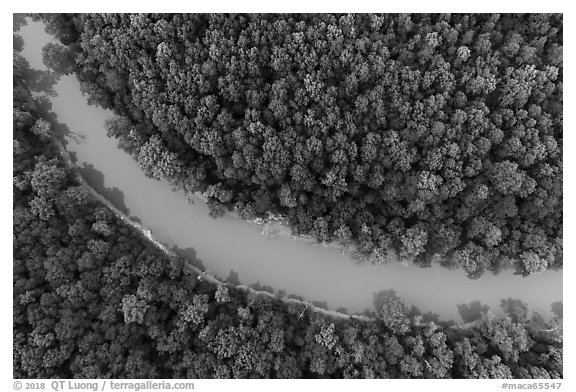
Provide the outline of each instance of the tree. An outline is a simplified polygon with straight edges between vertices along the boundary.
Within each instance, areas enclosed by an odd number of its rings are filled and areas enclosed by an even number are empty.
[[[227,287],[223,285],[219,285],[216,291],[215,297],[218,303],[226,303],[230,301],[230,297],[229,295],[228,288]]]
[[[166,178],[167,179],[173,179],[181,170],[181,165],[175,154],[165,151],[159,137],[154,137],[141,147],[138,156],[138,161],[141,167],[148,176],[158,180]]]
[[[187,192],[220,188],[210,205],[215,216],[222,212],[222,203],[242,206],[244,217],[274,213],[288,217],[293,232],[315,236],[321,242],[348,235],[339,228],[350,227],[350,240],[357,241],[364,258],[382,259],[379,236],[386,235],[397,252],[423,266],[430,253],[449,259],[455,250],[470,278],[501,268],[500,257],[515,259],[518,273],[534,273],[541,269],[526,269],[511,233],[526,222],[544,230],[548,244],[560,239],[562,156],[562,15],[520,15],[370,15],[257,15],[82,15],[48,15],[42,17],[67,47],[49,46],[45,54],[66,59],[73,53],[74,69],[92,100],[112,109],[119,116],[107,128],[136,158],[148,176],[166,179]],[[341,217],[343,203],[367,212],[360,217]],[[403,220],[402,230],[390,229],[389,221]],[[361,229],[364,225],[372,229],[369,236]]]
[[[134,295],[126,295],[122,300],[122,308],[124,315],[124,321],[127,323],[132,323],[143,324],[145,315],[148,308],[146,301],[140,300]]]
[[[31,183],[33,189],[38,196],[46,198],[52,198],[58,192],[66,177],[66,174],[64,170],[56,166],[42,162],[38,162],[34,169],[30,183]]]
[[[428,234],[423,228],[419,227],[414,227],[407,230],[401,238],[402,245],[401,246],[400,257],[405,258],[412,258],[417,256],[425,250],[425,246],[428,240]]]
[[[562,265],[562,107],[561,15],[177,15],[51,15],[45,17],[74,55],[78,72],[91,96],[126,117],[113,130],[133,143],[135,156],[144,148],[143,164],[154,175],[172,174],[170,181],[207,192],[216,203],[239,204],[253,217],[271,210],[285,213],[297,232],[316,233],[321,239],[358,240],[360,248],[376,257],[391,245],[423,256],[442,250],[474,277],[508,263],[524,274]],[[14,378],[239,377],[359,377],[496,378],[563,377],[562,322],[558,303],[551,321],[535,313],[528,318],[524,304],[508,299],[502,302],[508,315],[497,319],[488,313],[469,325],[441,322],[419,312],[389,291],[375,295],[377,321],[335,318],[278,298],[252,294],[238,287],[197,280],[181,258],[165,255],[92,197],[78,182],[50,139],[42,136],[52,115],[45,116],[23,75],[31,75],[16,55],[14,78],[13,322]],[[516,77],[515,83],[504,80],[492,90],[490,75]],[[469,48],[468,59],[456,61],[461,46]],[[518,95],[502,88],[525,82]],[[512,177],[498,179],[497,164]],[[534,64],[536,77],[521,75]],[[279,206],[281,192],[289,205]],[[519,108],[529,89],[528,103]]]
[[[182,317],[183,321],[187,322],[191,322],[196,325],[200,325],[204,323],[206,313],[208,312],[209,308],[207,295],[196,295],[193,297],[192,304],[188,305],[185,309],[182,309]]]
[[[65,46],[60,44],[50,42],[42,48],[42,58],[45,65],[49,68],[62,75],[67,75],[75,71],[75,57],[73,51],[69,49]]]
[[[548,265],[547,261],[534,252],[529,251],[527,252],[523,252],[520,257],[522,262],[523,266],[528,274],[545,271]]]
[[[407,303],[396,296],[394,290],[387,290],[375,294],[374,305],[378,311],[379,317],[387,328],[388,328],[395,334],[401,335],[409,332],[411,328],[411,322],[410,318],[411,314],[411,309]]]

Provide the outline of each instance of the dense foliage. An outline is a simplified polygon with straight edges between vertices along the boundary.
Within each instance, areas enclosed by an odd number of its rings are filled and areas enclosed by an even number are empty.
[[[380,296],[376,321],[368,323],[344,319],[333,319],[305,310],[304,306],[246,293],[231,286],[209,284],[190,272],[183,259],[167,256],[96,201],[76,181],[73,169],[66,166],[52,140],[54,125],[48,120],[49,101],[30,95],[38,86],[39,74],[30,71],[25,60],[14,51],[13,182],[13,316],[14,378],[100,378],[361,377],[473,377],[562,378],[562,330],[560,317],[547,321],[527,314],[525,305],[511,300],[503,304],[508,316],[500,319],[486,317],[468,326],[445,325],[423,321],[416,311],[390,293]]]
[[[447,266],[460,266],[472,277],[511,266],[524,275],[562,266],[562,111],[563,107],[562,16],[543,14],[503,15],[492,14],[374,15],[172,15],[46,15],[49,27],[68,47],[53,45],[45,51],[46,62],[59,71],[76,72],[94,101],[114,110],[119,116],[108,124],[109,134],[119,138],[150,176],[167,178],[188,191],[202,190],[217,210],[222,203],[235,206],[243,216],[250,217],[270,211],[284,213],[296,233],[312,234],[321,241],[358,242],[360,251],[375,264],[388,261],[390,248],[422,265],[428,265],[433,254],[440,254]]]

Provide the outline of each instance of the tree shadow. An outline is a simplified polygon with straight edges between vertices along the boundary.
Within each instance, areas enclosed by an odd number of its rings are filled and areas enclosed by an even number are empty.
[[[75,164],[76,165],[78,161],[77,154],[74,152],[69,151],[68,154],[70,157],[71,162]]]
[[[408,314],[411,316],[421,315],[420,310],[415,306],[411,304],[404,300],[396,294],[396,291],[392,289],[383,290],[373,293],[373,303],[374,309],[377,313],[379,312],[392,301],[402,301],[407,304],[410,309]]]
[[[140,220],[138,217],[130,215],[129,218],[130,220],[139,224],[142,224],[141,218]]]
[[[390,289],[388,290],[383,290],[373,293],[373,304],[374,308],[377,312],[382,309],[383,309],[386,304],[391,300],[400,298],[397,295],[395,290]]]
[[[329,310],[328,305],[326,301],[311,301],[311,302],[315,307],[320,308],[325,310]]]
[[[50,97],[54,97],[58,95],[54,88],[60,79],[60,75],[57,73],[50,70],[40,70],[31,68],[27,59],[26,59],[21,55],[15,52],[14,57],[14,61],[16,65],[14,67],[14,77],[19,77],[30,91],[35,98],[43,96]],[[16,35],[16,42],[21,42],[17,39]]]
[[[349,310],[345,307],[340,307],[335,310],[335,311],[339,313],[345,314],[349,314],[348,311]]]
[[[205,267],[201,260],[196,257],[197,253],[193,247],[181,248],[173,244],[171,250],[179,256],[189,261],[193,265],[202,271],[206,271]]]
[[[23,80],[27,89],[29,89],[33,97],[33,107],[40,112],[41,117],[50,122],[52,126],[54,135],[58,137],[66,145],[66,137],[70,137],[79,142],[85,138],[84,136],[71,131],[66,125],[59,122],[56,115],[52,110],[52,104],[49,97],[54,97],[58,95],[54,89],[60,78],[59,74],[50,70],[39,70],[30,68],[28,61],[21,55],[15,53],[13,76],[15,79]]]
[[[118,187],[108,188],[105,185],[104,174],[98,170],[91,164],[84,163],[81,167],[78,168],[85,181],[95,190],[109,201],[117,208],[125,214],[129,216],[130,212],[125,203],[125,197],[122,191]]]
[[[49,99],[45,96],[40,96],[36,98],[35,97],[36,107],[40,112],[43,118],[47,120],[51,124],[53,133],[66,147],[68,143],[67,139],[71,139],[78,144],[82,142],[86,139],[86,136],[73,131],[65,124],[59,122],[57,114],[52,111],[52,105]],[[71,156],[73,153],[69,151]]]
[[[551,311],[554,316],[559,319],[563,319],[563,301],[556,301],[551,304]]]
[[[29,61],[20,53],[25,45],[25,41],[19,32],[22,27],[28,24],[25,14],[13,14],[13,25],[14,47],[16,49],[14,53],[14,76],[20,77],[26,84],[29,89],[33,94],[44,94],[53,97],[57,95],[54,88],[60,78],[59,74],[51,70],[40,70],[31,67]]]
[[[241,283],[241,282],[239,278],[239,274],[235,271],[231,269],[229,275],[225,280],[225,281],[234,285],[240,285]]]
[[[441,322],[439,318],[440,317],[439,314],[435,313],[431,311],[427,311],[427,312],[422,314],[422,320],[425,322],[432,322],[438,325],[440,325]]]
[[[23,13],[13,13],[13,32],[18,32],[22,27],[27,25],[28,23],[26,19],[27,14]]]
[[[457,305],[458,311],[464,323],[467,323],[475,321],[481,318],[483,314],[485,314],[489,309],[489,305],[483,305],[480,301],[476,300],[466,304],[461,304]]]
[[[54,88],[60,79],[60,75],[52,71],[48,70],[31,70],[28,76],[28,81],[33,92],[42,93],[48,96],[53,97],[58,95]]]
[[[251,288],[257,291],[262,291],[267,292],[271,294],[273,294],[275,293],[274,288],[271,287],[271,286],[259,284],[261,283],[258,281],[255,283],[250,285]]]
[[[305,302],[304,296],[303,298],[302,296],[295,294],[289,294],[288,293],[287,298],[296,300],[300,301]]]

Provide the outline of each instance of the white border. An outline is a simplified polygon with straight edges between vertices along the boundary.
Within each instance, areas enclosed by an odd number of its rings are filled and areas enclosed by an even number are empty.
[[[12,145],[9,141],[12,114],[8,104],[12,100],[11,77],[12,71],[10,50],[12,41],[8,30],[12,30],[12,12],[59,12],[70,10],[77,12],[345,12],[545,12],[564,12],[565,37],[575,37],[573,3],[558,1],[507,1],[487,0],[472,2],[438,0],[434,1],[414,0],[406,2],[368,1],[361,0],[320,2],[311,0],[269,1],[231,0],[214,2],[190,1],[160,1],[143,4],[138,2],[122,3],[118,1],[102,0],[92,3],[76,1],[34,1],[3,3],[1,16],[3,57],[2,66],[3,84],[1,109],[4,128],[0,145],[2,200],[2,215],[1,238],[4,258],[0,264],[3,288],[12,287],[12,210],[9,206],[12,200],[11,179],[11,168]],[[233,389],[242,391],[269,390],[289,390],[300,387],[311,388],[321,386],[342,391],[356,386],[366,390],[382,390],[387,387],[392,389],[458,391],[481,391],[500,390],[502,381],[460,380],[395,380],[377,381],[363,380],[359,381],[347,380],[298,380],[287,382],[280,380],[259,380],[232,381],[198,380],[196,389],[223,390]],[[570,149],[575,147],[574,134],[574,118],[572,110],[565,110],[565,150],[568,154],[564,155],[564,200],[576,200],[573,184],[573,175],[576,171],[575,158]],[[12,390],[12,335],[11,322],[1,324],[0,357],[0,383],[2,390]],[[570,391],[573,377],[569,369],[574,369],[574,340],[569,332],[573,326],[573,313],[570,306],[565,306],[564,364],[564,378],[561,390]],[[572,261],[574,254],[572,226],[575,210],[573,204],[569,202],[564,204],[564,241],[565,245],[564,258],[567,262],[564,269],[564,276],[571,278],[573,271]],[[574,78],[570,71],[574,70],[574,51],[570,41],[564,48],[564,69],[569,71],[564,74],[564,108],[574,108]],[[7,289],[0,301],[5,321],[12,310],[11,290]],[[564,297],[567,303],[571,303],[571,285],[564,285]]]

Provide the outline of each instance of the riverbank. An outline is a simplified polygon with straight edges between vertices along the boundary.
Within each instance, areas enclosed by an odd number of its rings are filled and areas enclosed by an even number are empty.
[[[105,123],[111,114],[87,103],[77,79],[64,75],[54,86],[54,94],[38,100],[51,116],[36,110],[20,112],[15,103],[14,158],[13,378],[162,378],[166,379],[277,378],[501,378],[562,378],[562,311],[556,306],[560,318],[536,325],[524,305],[518,304],[523,316],[516,321],[518,311],[514,305],[505,310],[510,317],[494,317],[485,305],[481,317],[463,317],[469,324],[443,321],[460,319],[455,306],[477,298],[494,299],[490,291],[456,273],[440,268],[405,268],[393,262],[379,269],[356,263],[333,248],[312,246],[280,236],[265,238],[258,232],[266,227],[226,215],[214,220],[212,203],[186,202],[187,195],[171,187],[167,181],[148,178],[135,160],[119,148],[117,141],[106,136]],[[483,282],[493,282],[498,298],[509,293],[523,295],[522,287],[536,287],[527,279],[514,279],[506,272],[496,280],[489,276]],[[535,307],[559,295],[553,287],[543,290],[551,280],[533,279],[543,289],[525,295]],[[28,112],[71,131],[63,133],[53,127],[32,128],[19,120]],[[423,312],[399,302],[398,298],[417,305]]]
[[[243,221],[250,224],[254,224],[262,227],[260,235],[270,239],[279,238],[291,240],[309,244],[311,246],[317,246],[326,249],[332,249],[340,251],[342,255],[349,254],[354,261],[358,264],[366,264],[376,268],[383,266],[392,262],[396,262],[406,267],[419,267],[409,260],[401,260],[397,253],[394,249],[390,248],[386,249],[386,262],[377,263],[372,261],[369,256],[362,253],[358,250],[359,246],[356,240],[351,240],[345,245],[336,241],[320,242],[312,235],[294,235],[286,217],[276,213],[268,212],[267,217],[260,217],[249,219],[244,219],[236,209],[227,209],[225,213],[232,217]],[[204,196],[201,192],[194,192],[193,197],[205,203],[208,203],[208,198]],[[435,258],[434,262],[440,264]]]
[[[227,282],[212,275],[205,270],[193,264],[193,261],[178,255],[164,244],[153,236],[151,230],[140,223],[134,221],[123,212],[116,207],[108,200],[89,185],[82,175],[78,168],[71,158],[61,141],[54,139],[54,141],[66,163],[74,172],[78,181],[88,192],[109,209],[121,220],[139,233],[144,238],[169,257],[179,257],[186,260],[186,268],[200,279],[204,280],[213,284],[236,288],[252,295],[263,296],[271,299],[280,301],[285,304],[294,304],[299,306],[303,309],[301,315],[308,311],[339,319],[353,319],[364,322],[373,322],[375,319],[366,315],[342,313],[335,310],[330,310],[314,305],[312,302],[289,297],[268,292],[269,291],[258,290],[243,284],[235,284]],[[475,323],[468,323],[454,322],[453,327],[458,328],[465,328]],[[298,241],[315,242],[311,238],[290,236]],[[243,220],[241,222],[255,224],[261,226],[265,224],[264,221],[249,221]],[[236,212],[231,212],[234,219],[241,219]],[[278,218],[274,218],[269,222],[282,223]],[[285,226],[283,227],[285,231],[290,230]],[[336,248],[333,246],[327,246],[327,248]],[[490,312],[493,315],[487,317],[494,317],[494,313]],[[428,310],[424,308],[424,313]],[[422,326],[423,324],[416,325]]]
[[[181,257],[168,248],[158,240],[154,238],[150,230],[135,222],[90,186],[83,177],[61,141],[53,137],[53,140],[66,164],[73,171],[78,182],[82,186],[95,198],[113,212],[115,216],[134,229],[147,240],[169,257]],[[266,291],[260,291],[245,285],[236,285],[220,280],[197,267],[191,261],[186,259],[186,264],[187,268],[200,278],[205,280],[213,284],[233,287],[255,295],[264,296],[273,299],[279,300],[286,304],[290,303],[300,305],[304,307],[303,312],[307,310],[335,318],[346,319],[355,319],[360,321],[369,322],[374,321],[373,318],[361,315],[351,314],[346,314],[331,310],[324,309],[313,305],[309,302],[287,297],[280,297]]]
[[[562,273],[551,271],[522,278],[507,270],[495,275],[489,273],[476,280],[468,279],[462,271],[442,267],[435,263],[428,268],[407,268],[399,262],[387,262],[377,267],[351,258],[354,248],[342,254],[342,248],[336,249],[336,244],[319,244],[313,239],[292,237],[289,229],[280,227],[281,219],[276,218],[249,223],[231,212],[215,219],[210,214],[209,206],[195,197],[176,190],[169,182],[147,178],[134,158],[118,147],[118,142],[106,136],[105,122],[112,115],[109,111],[88,104],[77,79],[72,76],[62,76],[54,87],[55,94],[49,98],[58,122],[74,132],[66,140],[66,148],[76,159],[78,167],[86,166],[97,172],[98,182],[92,187],[102,186],[113,191],[117,198],[108,199],[134,221],[151,230],[155,239],[185,258],[200,260],[211,274],[223,280],[277,293],[286,293],[332,310],[346,309],[343,313],[362,315],[373,311],[374,295],[384,290],[394,290],[398,297],[424,311],[436,313],[441,320],[462,320],[458,311],[460,305],[478,301],[497,311],[503,298],[516,298],[528,303],[533,310],[543,313],[549,312],[550,304],[562,299]],[[35,67],[42,67],[41,47],[51,40],[39,25],[33,24],[25,28],[28,48],[25,53]]]

